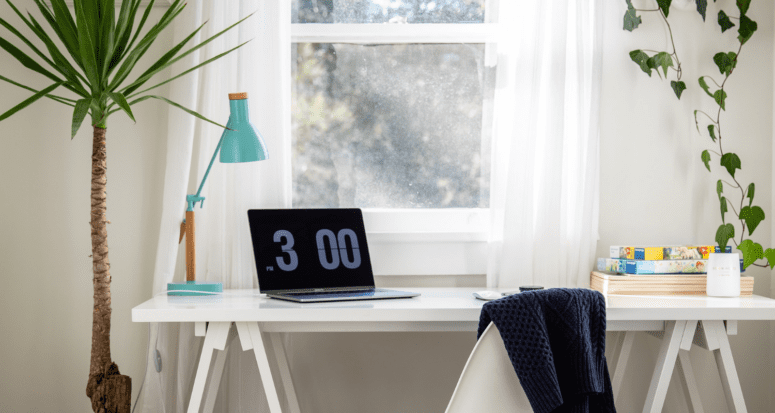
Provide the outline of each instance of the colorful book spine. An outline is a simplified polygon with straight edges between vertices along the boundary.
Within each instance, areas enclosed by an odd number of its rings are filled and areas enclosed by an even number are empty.
[[[671,260],[653,261],[601,258],[598,261],[598,270],[605,271],[628,274],[675,274],[698,273],[706,273],[706,268],[707,260]]]
[[[625,273],[626,267],[626,259],[610,258],[597,258],[597,270],[620,274]]]
[[[597,265],[598,271],[604,271],[622,274],[679,274],[706,273],[707,260],[669,260],[655,261],[633,260],[610,258],[598,258]],[[744,272],[743,267],[743,260],[740,258],[740,266],[741,272]]]
[[[628,260],[617,258],[597,258],[597,270],[610,272],[618,274],[707,274],[706,267],[708,260],[676,260],[648,261]],[[740,274],[744,273],[743,264],[743,260],[741,257],[740,262]]]
[[[610,251],[609,258],[616,259],[644,260],[649,261],[674,260],[697,260],[708,259],[710,252],[720,253],[721,249],[717,246],[681,246],[659,247],[642,247],[620,246],[611,246]],[[726,246],[725,253],[732,253],[732,246]]]

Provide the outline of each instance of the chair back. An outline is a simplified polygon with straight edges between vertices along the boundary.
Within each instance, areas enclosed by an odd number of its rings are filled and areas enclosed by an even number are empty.
[[[498,329],[494,324],[490,323],[477,342],[466,364],[445,413],[496,412],[533,412],[509,358]]]

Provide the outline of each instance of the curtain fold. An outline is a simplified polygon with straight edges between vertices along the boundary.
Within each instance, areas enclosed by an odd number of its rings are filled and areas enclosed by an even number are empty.
[[[496,135],[510,137],[494,142],[491,224],[487,280],[488,287],[515,287],[535,284],[547,287],[575,287],[588,286],[598,235],[599,100],[602,67],[602,0],[545,0],[540,2],[503,2],[500,6],[500,16],[519,16],[520,24],[504,27],[504,38],[508,40],[499,46],[499,54],[507,64],[496,97]]]
[[[258,288],[246,210],[253,208],[290,208],[290,176],[288,135],[290,130],[289,102],[265,102],[260,98],[267,95],[282,96],[286,101],[290,95],[290,18],[279,0],[203,0],[190,3],[174,24],[173,44],[178,42],[206,20],[208,25],[187,46],[192,46],[219,32],[249,14],[255,14],[247,21],[189,56],[172,68],[172,76],[246,41],[252,40],[240,49],[170,84],[169,99],[224,125],[229,115],[228,93],[248,92],[251,122],[264,137],[268,150],[268,160],[242,164],[222,164],[215,162],[201,193],[206,199],[201,208],[196,206],[197,280],[221,281],[226,289]],[[196,192],[223,130],[172,107],[169,111],[166,163],[161,227],[158,242],[153,285],[153,294],[165,291],[167,282],[181,282],[185,280],[184,248],[178,242],[180,225],[185,215],[185,196]],[[192,323],[157,323],[151,325],[146,372],[135,411],[146,412],[183,413],[188,405],[203,339],[194,335]],[[228,358],[214,411],[245,412],[268,411],[253,352],[243,352],[238,340],[232,340],[228,345]],[[157,371],[156,351],[161,359],[161,370]]]

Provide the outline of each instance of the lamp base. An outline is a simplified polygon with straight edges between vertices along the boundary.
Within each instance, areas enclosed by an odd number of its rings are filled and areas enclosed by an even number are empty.
[[[223,290],[223,285],[219,282],[186,281],[182,283],[168,283],[167,285],[168,295],[173,296],[202,296],[217,295],[215,293],[221,293]]]

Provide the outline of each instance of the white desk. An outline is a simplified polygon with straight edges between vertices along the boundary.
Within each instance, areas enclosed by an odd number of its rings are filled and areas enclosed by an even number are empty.
[[[299,413],[299,407],[279,332],[295,332],[476,331],[483,301],[474,299],[472,293],[483,288],[407,288],[422,293],[420,297],[406,299],[300,304],[258,296],[258,290],[226,290],[224,296],[198,297],[157,296],[134,308],[131,313],[133,322],[194,322],[196,335],[205,337],[188,412],[212,411],[224,364],[226,343],[234,322],[243,350],[253,349],[271,412],[281,413],[280,400],[270,368],[268,354],[274,354],[280,381],[292,413]],[[610,296],[607,300],[607,330],[620,332],[611,362],[613,390],[617,396],[636,331],[645,331],[663,338],[657,363],[643,412],[661,412],[670,379],[677,360],[683,374],[682,384],[690,397],[688,402],[694,412],[703,410],[688,358],[688,351],[693,343],[714,352],[731,412],[746,411],[727,336],[736,333],[737,320],[775,320],[775,300],[758,296],[729,299],[698,297]],[[205,395],[205,384],[215,348],[221,350],[217,355],[210,387]]]

